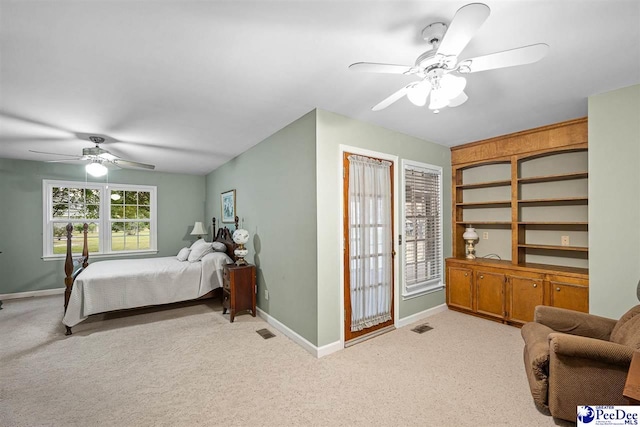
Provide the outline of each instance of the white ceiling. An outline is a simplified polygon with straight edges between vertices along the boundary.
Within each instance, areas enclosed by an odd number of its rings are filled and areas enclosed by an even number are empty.
[[[467,104],[434,114],[425,107],[415,107],[404,98],[379,113],[369,108],[416,78],[411,76],[357,73],[347,69],[349,64],[362,61],[412,65],[427,46],[420,36],[421,29],[434,21],[448,22],[466,1],[117,1],[0,1],[0,157],[49,161],[57,157],[31,153],[27,150],[77,154],[92,144],[75,136],[79,133],[99,133],[114,138],[102,147],[126,159],[155,164],[158,171],[206,174],[316,107],[449,146],[587,115],[587,97],[640,82],[640,1],[562,1],[486,1],[492,13],[460,57],[467,58],[535,43],[548,43],[549,55],[539,63],[467,75]]]

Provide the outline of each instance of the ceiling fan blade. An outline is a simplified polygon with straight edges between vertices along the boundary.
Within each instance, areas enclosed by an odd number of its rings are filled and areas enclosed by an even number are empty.
[[[413,66],[390,64],[373,63],[361,62],[350,64],[349,69],[352,70],[357,71],[379,73],[402,74],[412,74],[416,72]]]
[[[70,162],[83,161],[86,159],[78,158],[76,159],[72,159],[54,160],[49,160],[43,162],[50,163],[63,163]]]
[[[131,167],[148,169],[152,170],[155,169],[155,165],[146,164],[117,158],[117,159],[113,160],[112,163],[120,167]]]
[[[123,167],[119,165],[112,161],[106,161],[108,162],[104,162],[105,166],[106,166],[110,169],[123,169]]]
[[[4,135],[0,137],[0,141],[15,142],[15,143],[22,142],[39,142],[60,141],[75,141],[75,138],[61,137],[50,137],[28,136],[4,136]],[[1,113],[0,116],[1,119]]]
[[[545,57],[549,49],[548,45],[543,43],[535,44],[482,56],[461,61],[459,65],[459,71],[462,73],[466,72],[470,73],[533,63],[538,61]]]
[[[397,91],[373,107],[371,111],[378,111],[388,107],[390,105],[406,95],[408,90],[415,83],[411,83]]]
[[[465,103],[468,99],[468,97],[464,91],[460,93],[460,94],[449,101],[448,107],[456,107],[461,105]]]
[[[70,160],[77,159],[75,160],[79,160],[83,157],[82,156],[72,155],[70,155],[58,153],[45,152],[33,150],[28,150],[31,152],[39,154],[45,154],[50,155],[63,156],[73,158],[68,160]]]
[[[472,3],[462,7],[456,12],[439,46],[437,53],[446,56],[458,56],[467,45],[471,39],[489,16],[490,10],[487,5],[480,3]]]
[[[119,158],[105,150],[103,150],[103,152],[97,156],[111,162],[116,160]]]

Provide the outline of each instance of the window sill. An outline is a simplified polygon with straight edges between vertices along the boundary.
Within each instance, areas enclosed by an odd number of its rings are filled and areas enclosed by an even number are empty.
[[[402,295],[402,299],[403,301],[408,300],[419,297],[436,292],[444,290],[444,286],[443,284],[439,284],[439,285],[410,293],[403,293]]]
[[[146,251],[138,251],[103,253],[89,254],[89,260],[98,259],[115,258],[132,257],[152,255],[155,255],[159,252],[156,250],[150,250]],[[42,260],[47,261],[52,261],[63,260],[66,258],[66,254],[57,254],[55,255],[46,255],[41,257]],[[81,254],[74,254],[73,257],[75,259],[82,256]]]

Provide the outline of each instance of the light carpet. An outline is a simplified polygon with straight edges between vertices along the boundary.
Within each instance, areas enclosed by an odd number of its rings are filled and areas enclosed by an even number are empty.
[[[385,334],[318,360],[259,318],[239,314],[231,324],[216,300],[95,316],[76,326],[72,336],[63,336],[61,296],[6,301],[0,313],[0,426],[215,426],[220,425],[309,426],[539,426],[570,425],[537,412],[529,392],[522,360],[523,344],[519,329],[449,311],[438,314],[418,323],[428,323],[434,329],[421,335],[411,331],[412,325]],[[265,340],[256,331],[268,327],[277,337]]]

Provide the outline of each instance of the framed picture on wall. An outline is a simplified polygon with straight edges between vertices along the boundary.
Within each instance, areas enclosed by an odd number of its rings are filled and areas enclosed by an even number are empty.
[[[221,207],[222,215],[221,215],[223,223],[233,223],[235,220],[236,213],[235,194],[235,190],[230,190],[225,192],[221,193]]]

